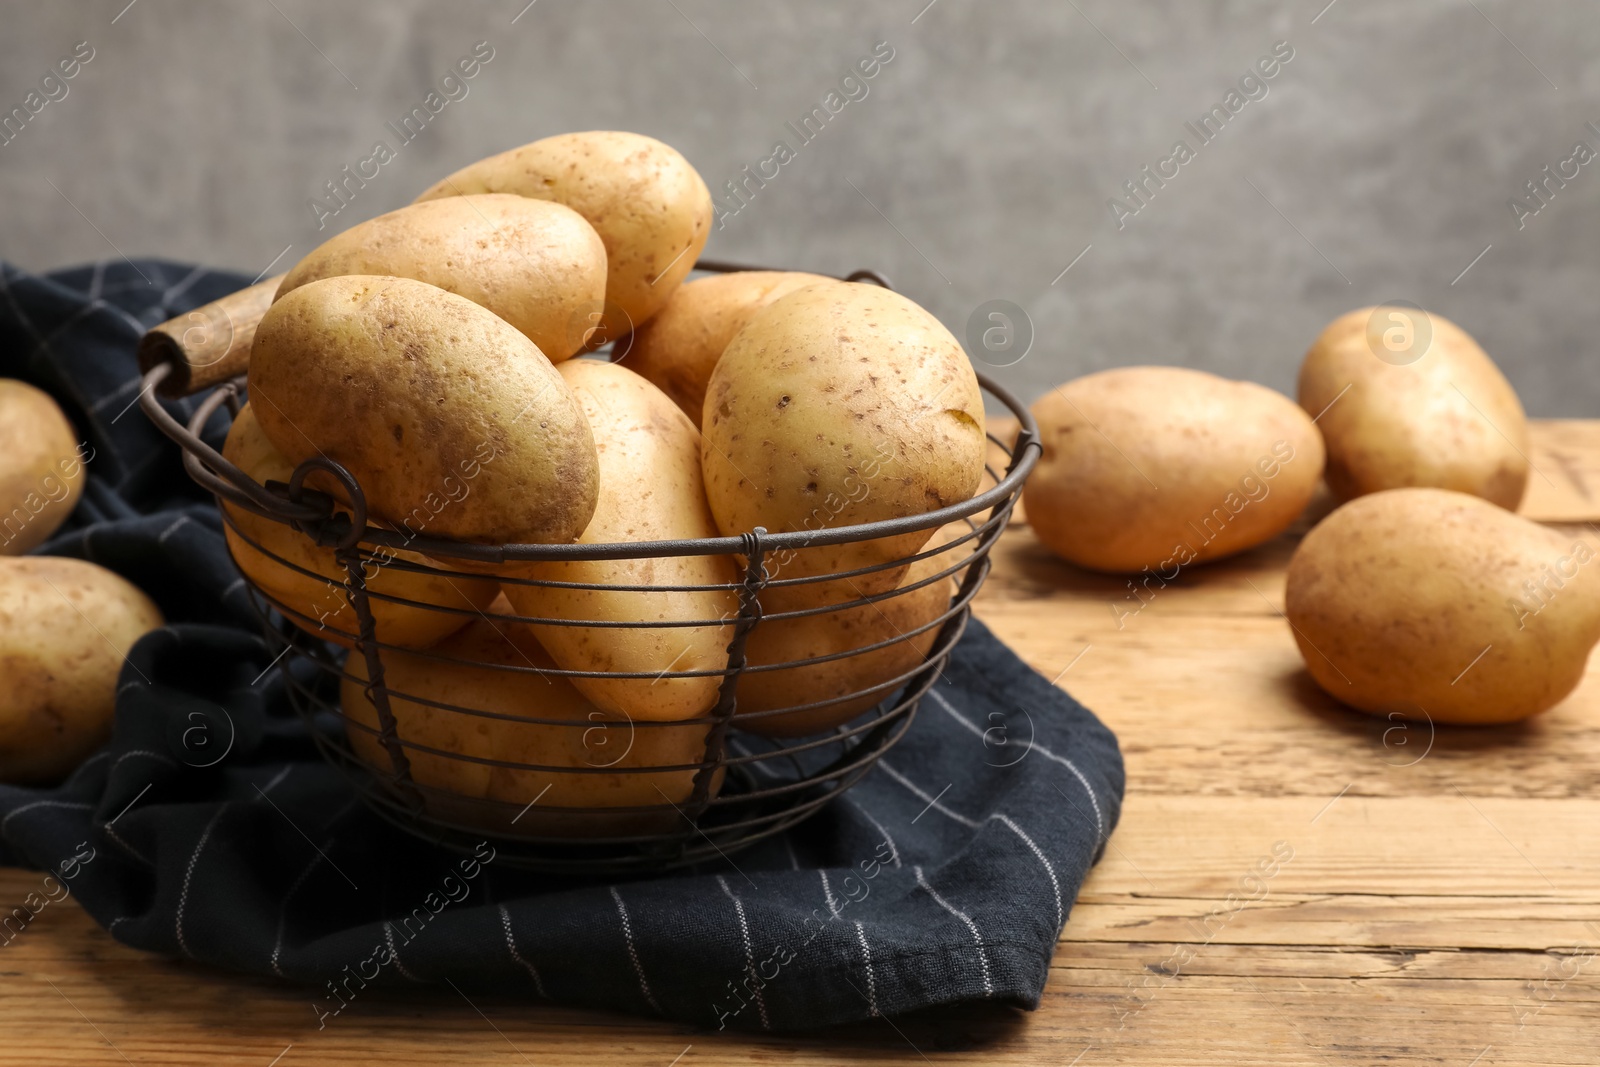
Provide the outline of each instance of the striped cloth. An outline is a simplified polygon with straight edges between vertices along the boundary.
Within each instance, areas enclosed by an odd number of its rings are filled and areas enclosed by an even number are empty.
[[[448,998],[478,990],[667,1018],[710,1029],[794,1030],[977,1000],[1035,1008],[1070,904],[1117,821],[1125,776],[1115,738],[1093,715],[1020,661],[974,619],[906,737],[865,780],[801,826],[712,867],[626,882],[559,879],[496,866],[492,842],[467,859],[434,848],[391,827],[360,804],[339,772],[322,762],[287,697],[225,548],[214,506],[182,473],[178,453],[136,409],[135,343],[146,327],[243,285],[248,278],[156,261],[115,261],[37,277],[0,265],[0,376],[24,378],[54,394],[95,452],[82,505],[43,551],[93,560],[137,582],[160,604],[170,624],[139,641],[122,673],[113,741],[55,789],[0,786],[0,864],[72,872],[71,895],[119,941],[140,949],[301,984],[322,1029],[371,986],[437,983]],[[225,759],[201,769],[181,735],[195,721],[216,723],[221,708],[234,733]]]

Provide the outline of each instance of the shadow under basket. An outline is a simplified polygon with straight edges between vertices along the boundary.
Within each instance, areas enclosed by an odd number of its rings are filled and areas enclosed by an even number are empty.
[[[221,408],[242,409],[246,352],[210,357],[227,375],[201,364],[169,342],[146,353],[141,405],[157,427],[181,446],[187,473],[219,500],[235,558],[250,553],[246,582],[290,697],[325,757],[344,772],[369,807],[410,833],[463,853],[492,839],[500,863],[547,872],[584,875],[643,873],[721,858],[806,819],[862,778],[905,733],[959,640],[1001,534],[1039,452],[1036,427],[1027,407],[982,374],[979,385],[1021,423],[1015,443],[993,438],[981,491],[960,504],[901,519],[775,534],[758,528],[740,536],[600,545],[480,545],[369,524],[365,498],[353,475],[323,456],[302,463],[286,481],[258,482],[201,439]],[[694,669],[626,673],[561,669],[534,638],[554,627],[712,635],[726,659]],[[526,589],[535,605],[540,590],[599,591],[650,598],[713,592],[730,606],[720,618],[611,620],[512,614],[486,606],[490,596],[416,595],[418,590],[483,588],[487,581]],[[705,585],[598,585],[555,580],[539,564],[697,557],[727,558],[728,581]],[[589,698],[600,680],[609,685],[695,684],[716,698],[704,713],[657,722]],[[822,573],[790,565],[811,550],[888,538],[917,542],[929,537],[919,550],[873,565]],[[247,290],[201,310],[247,342],[269,298]],[[396,618],[424,617],[459,629],[436,643],[398,643]],[[210,388],[184,426],[156,399]],[[283,551],[289,531],[315,542],[314,553]],[[807,651],[798,658],[763,659],[765,646]],[[700,271],[758,269],[701,261]],[[306,602],[307,590],[321,590],[322,608]],[[848,278],[888,284],[869,271]]]

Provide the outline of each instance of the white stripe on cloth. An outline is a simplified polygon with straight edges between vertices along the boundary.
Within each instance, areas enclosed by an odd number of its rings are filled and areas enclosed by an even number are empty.
[[[986,996],[993,996],[993,989],[985,944],[977,926],[970,916],[952,905],[936,891],[926,879],[922,867],[917,865],[914,870],[918,883],[939,905],[966,925],[973,937],[976,944],[983,988]]]
[[[659,1014],[664,1014],[652,994],[641,964],[636,947],[627,910],[619,893],[614,886],[608,886],[618,911],[629,957],[639,982],[641,990],[648,1004]]]
[[[876,1017],[880,1015],[875,993],[875,978],[872,966],[871,952],[866,939],[863,926],[860,921],[855,921],[855,926],[859,942],[862,948],[867,984],[867,996],[870,1015]]]
[[[2,832],[12,819],[26,811],[42,807],[55,807],[71,809],[92,809],[93,805],[87,803],[51,800],[38,800],[21,806],[8,813],[3,820],[0,820],[0,832]]]
[[[1047,758],[1064,766],[1075,776],[1085,790],[1094,813],[1097,831],[1097,845],[1103,841],[1106,835],[1105,820],[1095,792],[1086,777],[1071,760],[1055,753],[1042,744],[1032,740],[1029,748],[1039,752]],[[936,688],[929,692],[945,711],[959,723],[980,738],[984,736],[984,732],[975,724],[959,713]]]
[[[723,875],[717,874],[716,879],[723,891],[734,904],[745,951],[747,973],[757,980],[752,992],[757,1006],[763,1029],[770,1030],[770,1022],[762,993],[761,978],[757,972],[747,918],[742,902],[728,885]]]
[[[832,893],[830,883],[825,869],[819,869],[818,872],[821,878],[826,902],[832,917],[837,918],[839,914],[839,909]]]
[[[502,903],[498,908],[502,920],[506,941],[511,958],[529,973],[535,985],[538,995],[543,998],[549,999],[537,969],[526,959],[521,955],[516,945],[513,934],[511,917],[507,908]]]
[[[179,763],[165,754],[151,750],[133,749],[119,755],[112,765],[112,769],[119,765],[123,760],[137,756],[153,759],[164,763],[173,768],[179,768]]]
[[[1039,847],[1027,833],[1009,817],[999,812],[992,813],[984,820],[980,821],[952,810],[940,803],[936,797],[922,790],[903,775],[896,771],[884,760],[880,759],[878,765],[895,780],[936,810],[964,826],[975,829],[989,821],[999,821],[1017,834],[1043,865],[1053,889],[1056,908],[1056,928],[1058,933],[1064,923],[1065,917],[1059,882],[1052,865]]]
[[[183,952],[191,958],[195,958],[187,943],[183,928],[184,916],[194,874],[200,855],[212,832],[229,805],[225,802],[216,811],[204,829],[188,862],[182,882],[175,917],[175,931],[176,939]]]
[[[383,928],[387,946],[390,950],[392,959],[398,972],[405,977],[414,982],[422,981],[414,974],[408,970],[400,959],[399,948],[393,935],[392,924],[388,921],[384,921]]]

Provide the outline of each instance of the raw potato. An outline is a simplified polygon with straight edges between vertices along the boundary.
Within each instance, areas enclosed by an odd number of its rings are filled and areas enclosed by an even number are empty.
[[[693,792],[694,768],[629,774],[627,768],[693,765],[703,760],[708,723],[643,727],[596,710],[564,677],[545,673],[556,666],[524,625],[496,617],[474,622],[427,654],[384,651],[385,680],[403,749],[432,813],[512,833],[613,833],[661,829],[677,815],[648,813],[552,813],[548,809],[631,807],[685,802]],[[353,653],[347,658],[340,696],[349,740],[358,757],[387,777],[391,772],[390,756],[379,740],[377,710],[364,692],[368,676],[363,656]],[[450,707],[517,717],[566,720],[572,725],[535,724],[473,715]],[[455,758],[459,756],[557,768],[537,772]],[[502,598],[492,610],[498,617],[510,609]],[[519,809],[537,799],[538,803],[510,825]],[[616,773],[595,773],[588,768],[612,768]]]
[[[1578,539],[1520,518],[1474,496],[1444,490],[1412,488],[1365,495],[1335,510],[1306,536],[1289,564],[1285,611],[1313,679],[1334,698],[1365,711],[1449,723],[1487,724],[1517,721],[1550,708],[1576,688],[1600,631],[1600,549],[1593,538]]]
[[[590,222],[604,243],[608,264],[605,313],[594,346],[623,336],[658,312],[694,265],[707,240],[713,217],[711,195],[700,175],[677,150],[652,138],[627,132],[591,131],[549,137],[479,161],[458,171],[424,192],[418,201],[479,193],[508,193],[566,204]]]
[[[22,555],[48,539],[68,518],[82,493],[85,478],[82,462],[85,458],[69,421],[49,395],[20,380],[0,379],[0,556]]]
[[[899,588],[910,591],[854,608],[797,618],[763,620],[751,631],[745,648],[749,667],[802,660],[852,651],[883,642],[895,642],[878,649],[826,662],[777,670],[741,673],[737,686],[737,726],[750,732],[773,737],[792,737],[824,732],[895,696],[906,680],[902,677],[925,660],[941,628],[931,624],[950,607],[953,579],[933,577],[971,556],[972,541],[912,564]],[[746,715],[845,697],[882,684],[885,688],[813,709],[747,719]],[[926,581],[920,589],[908,588]]]
[[[1400,486],[1436,487],[1474,494],[1514,512],[1521,500],[1529,477],[1526,417],[1516,394],[1492,360],[1464,330],[1443,317],[1403,307],[1361,308],[1338,318],[1323,331],[1307,353],[1299,377],[1299,404],[1318,419],[1328,452],[1326,480],[1341,500]],[[1431,330],[1431,343],[1419,358],[1413,356]]]
[[[393,275],[429,283],[486,307],[527,336],[554,363],[582,350],[594,325],[588,316],[604,304],[607,254],[597,233],[579,214],[560,204],[504,194],[465,196],[413,204],[360,223],[316,248],[289,272],[278,289],[278,298],[309,282],[344,275]]]
[[[704,406],[702,456],[708,500],[722,533],[735,536],[760,525],[770,532],[834,530],[849,525],[922,514],[970,499],[980,483],[986,449],[983,402],[975,374],[960,345],[932,315],[903,296],[874,285],[826,281],[788,294],[755,315],[726,349],[712,374]],[[783,578],[823,575],[890,562],[916,552],[933,536],[930,530],[773,555],[768,566]],[[905,572],[903,564],[858,577],[794,587],[782,598],[790,605],[837,603],[896,588]]]
[[[1324,447],[1315,425],[1293,402],[1268,388],[1179,367],[1130,367],[1097,372],[1069,382],[1042,397],[1032,408],[1041,432],[1042,455],[1024,488],[1024,503],[1029,523],[1042,543],[1058,556],[1082,567],[1106,572],[1152,571],[1158,580],[1172,580],[1183,565],[1212,560],[1251,548],[1278,535],[1300,515],[1315,490],[1324,465]]]
[[[655,317],[636,331],[627,346],[626,365],[669,395],[698,427],[701,421],[707,384],[718,359],[739,330],[760,310],[791,291],[831,279],[801,272],[737,271],[702,278],[679,287]]]
[[[733,627],[717,622],[737,615],[738,599],[733,589],[690,591],[571,590],[507,583],[504,590],[520,616],[587,621],[710,621],[707,626],[647,628],[533,625],[534,634],[563,668],[577,671],[642,672],[649,676],[632,679],[573,679],[573,684],[593,702],[610,713],[648,721],[680,720],[703,714],[715,704],[722,677],[657,677],[667,671],[724,670]],[[688,420],[658,388],[622,366],[586,358],[562,364],[558,371],[577,396],[596,439],[600,468],[600,493],[594,516],[578,541],[585,544],[714,537],[718,534],[706,504],[701,475],[698,435]],[[698,586],[736,583],[735,565],[725,556],[673,557],[512,565],[506,568],[507,575],[550,581],[612,585]]]
[[[593,438],[573,393],[531,341],[492,313],[466,299],[421,282],[393,277],[347,276],[318,280],[291,291],[271,306],[257,328],[249,368],[249,395],[265,436],[294,465],[319,454],[345,465],[362,488],[372,517],[417,533],[479,543],[568,542],[581,532],[594,511],[598,474]]]
[[[68,558],[36,556],[0,559],[0,782],[40,784],[61,778],[110,737],[117,686],[126,654],[141,636],[164,625],[156,604],[125,579],[92,563]]]
[[[332,548],[322,547],[288,525],[223,502],[228,521],[223,529],[233,560],[254,585],[268,595],[288,620],[312,635],[349,647],[358,633],[358,622],[343,589],[348,577]],[[426,648],[456,631],[495,600],[499,588],[494,581],[430,576],[368,562],[364,571],[370,602],[378,641],[407,648]],[[288,483],[294,468],[267,440],[248,404],[235,418],[223,448],[223,456],[259,484],[270,480]],[[465,612],[439,611],[388,601],[381,597],[392,596]],[[395,551],[394,557],[412,563],[426,562],[418,553]]]

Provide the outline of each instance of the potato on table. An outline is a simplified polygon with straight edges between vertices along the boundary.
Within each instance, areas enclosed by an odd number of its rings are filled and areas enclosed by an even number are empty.
[[[1409,488],[1364,495],[1332,512],[1306,536],[1288,565],[1285,611],[1311,676],[1335,699],[1365,711],[1438,722],[1484,724],[1516,721],[1549,709],[1577,687],[1600,629],[1600,537],[1566,535],[1518,517],[1478,497],[1446,490]]]
[[[1185,367],[1123,367],[1087,375],[1048,392],[1032,408],[1039,425],[1042,454],[1024,489],[1028,522],[1042,543],[1060,557],[1085,568],[1110,572],[1151,572],[1150,581],[1172,580],[1184,566],[1240,552],[1277,536],[1300,515],[1316,487],[1324,465],[1323,443],[1312,420],[1285,396],[1253,383],[1231,381]]]
[[[84,457],[71,424],[50,395],[20,380],[0,379],[0,556],[22,555],[47,540],[68,518],[82,493],[85,480]]]
[[[627,132],[595,131],[555,135],[488,158],[456,171],[418,196],[419,201],[481,193],[508,193],[566,204],[590,222],[604,243],[608,263],[607,308],[595,344],[620,337],[650,319],[661,308],[694,265],[709,235],[713,214],[710,193],[701,177],[679,152],[653,138]]]
[[[1432,487],[1472,493],[1514,512],[1523,497],[1529,472],[1526,418],[1516,394],[1495,364],[1466,331],[1441,316],[1402,306],[1363,308],[1343,315],[1325,328],[1306,355],[1299,376],[1299,403],[1317,419],[1328,451],[1326,478],[1331,490],[1343,500],[1395,487]]]
[[[331,548],[321,546],[287,524],[223,502],[225,538],[234,561],[255,586],[267,595],[290,622],[315,636],[349,647],[359,633],[358,621],[346,595],[347,572]],[[379,642],[409,648],[428,647],[459,629],[495,600],[499,587],[491,580],[427,575],[387,566],[386,562],[368,561],[363,571]],[[223,448],[223,456],[259,484],[271,481],[288,482],[294,468],[263,435],[251,406],[246,405],[235,418]],[[427,563],[419,554],[398,549],[391,557],[411,563]],[[388,595],[441,609],[398,603],[383,597]]]
[[[550,362],[528,338],[491,312],[465,298],[413,279],[354,275],[322,279],[294,289],[271,305],[257,328],[249,368],[249,397],[267,439],[294,465],[318,455],[344,464],[362,488],[373,519],[420,534],[488,544],[568,542],[582,532],[594,510],[599,473],[593,437],[576,399]]]
[[[667,672],[725,669],[733,619],[739,609],[733,588],[658,591],[618,588],[586,590],[506,582],[503,589],[519,615],[572,621],[705,622],[702,626],[598,627],[579,625],[533,625],[533,633],[559,664],[568,670],[646,673],[635,679],[573,678],[573,684],[593,702],[610,713],[646,720],[678,720],[706,713],[716,702],[722,677],[669,677]],[[686,416],[656,387],[624,367],[590,358],[563,363],[558,370],[580,401],[595,437],[600,469],[598,504],[578,543],[595,544],[716,537],[718,533],[704,498],[698,436]],[[617,586],[732,586],[739,578],[727,556],[688,556],[516,564],[505,567],[505,575],[546,581]]]
[[[0,782],[45,783],[62,777],[110,737],[118,681],[128,651],[145,634],[164,625],[159,609],[143,592],[119,576],[92,563],[68,558],[36,556],[0,559]]]

